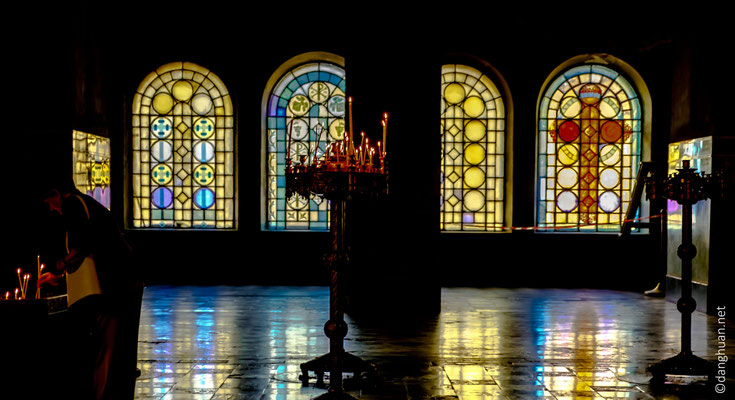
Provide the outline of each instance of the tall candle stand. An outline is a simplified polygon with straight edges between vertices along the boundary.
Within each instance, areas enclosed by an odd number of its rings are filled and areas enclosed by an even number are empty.
[[[692,296],[692,261],[696,254],[696,248],[692,242],[692,206],[698,202],[710,198],[721,198],[724,192],[724,177],[720,174],[711,175],[703,173],[699,174],[690,167],[690,160],[683,160],[681,168],[677,172],[661,180],[657,179],[653,176],[646,179],[646,194],[648,200],[665,199],[674,200],[682,206],[682,242],[676,252],[682,263],[681,296],[677,303],[677,309],[682,314],[681,325],[681,350],[679,354],[671,358],[659,362],[650,366],[649,370],[653,376],[650,382],[655,385],[664,384],[667,376],[704,377],[712,378],[715,366],[710,362],[694,355],[691,349],[691,314],[696,308],[696,302]]]
[[[300,165],[291,165],[291,159],[287,160],[286,173],[286,194],[289,198],[295,194],[308,198],[312,193],[321,195],[330,201],[330,224],[331,247],[324,257],[325,266],[329,269],[330,283],[330,319],[324,324],[324,331],[330,342],[329,353],[301,365],[301,380],[304,387],[309,383],[309,371],[314,371],[317,376],[316,387],[325,387],[323,379],[325,370],[331,373],[328,392],[319,397],[326,399],[355,399],[343,390],[342,372],[352,372],[357,379],[362,373],[369,374],[374,373],[375,366],[344,350],[344,339],[349,328],[344,320],[344,295],[342,291],[342,274],[350,266],[349,244],[347,232],[348,208],[351,198],[377,198],[387,195],[388,187],[388,179],[384,159],[385,153],[379,153],[379,160],[374,164],[374,154],[363,150],[363,157],[349,150],[349,146],[341,146],[342,151],[327,151],[323,160],[306,165],[308,157],[301,157]]]

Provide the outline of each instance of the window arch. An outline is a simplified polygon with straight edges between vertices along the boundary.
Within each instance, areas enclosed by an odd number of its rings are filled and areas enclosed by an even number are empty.
[[[447,64],[442,66],[441,134],[442,138],[441,173],[440,231],[501,231],[510,223],[506,203],[509,182],[505,166],[509,159],[505,149],[509,138],[506,129],[506,107],[503,95],[493,80],[486,74],[470,66],[461,64]]]
[[[133,100],[132,125],[132,154],[133,226],[138,228],[209,229],[236,227],[234,126],[232,102],[225,85],[214,73],[201,66],[186,62],[174,62],[160,67],[146,76],[139,86]]]
[[[600,232],[619,231],[627,210],[639,163],[648,153],[650,122],[646,111],[650,102],[645,85],[633,70],[621,61],[608,56],[578,58],[551,75],[540,100],[538,109],[537,176],[537,223],[539,227],[559,231],[584,232]]]
[[[344,60],[340,57],[326,53],[308,53],[289,60],[274,73],[264,93],[263,108],[265,113],[263,130],[264,178],[262,193],[264,201],[264,228],[270,230],[329,230],[329,210],[328,201],[319,195],[313,195],[308,199],[298,196],[287,199],[285,192],[285,178],[286,152],[290,151],[289,157],[296,163],[300,156],[320,157],[328,144],[344,139],[346,109]]]

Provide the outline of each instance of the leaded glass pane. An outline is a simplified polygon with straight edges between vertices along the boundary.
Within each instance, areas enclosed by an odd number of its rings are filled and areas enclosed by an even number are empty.
[[[90,196],[109,209],[111,201],[110,176],[110,142],[109,138],[99,136],[79,131],[73,130],[73,150],[72,154],[73,164],[73,177],[75,185],[80,191]]]
[[[329,230],[329,202],[318,195],[313,195],[308,199],[298,196],[287,199],[285,195],[285,168],[287,156],[297,163],[302,155],[308,159],[319,158],[329,144],[343,139],[345,131],[346,101],[345,94],[345,74],[342,67],[328,62],[312,62],[294,68],[283,75],[275,86],[267,101],[266,140],[266,228],[276,230]]]
[[[641,108],[638,96],[632,85],[620,73],[601,65],[586,65],[569,69],[555,79],[545,92],[539,109],[538,156],[539,173],[537,215],[539,227],[562,231],[591,232],[618,231],[630,201],[629,192],[633,185],[641,155],[640,142]]]
[[[196,64],[176,62],[161,66],[143,80],[133,100],[133,225],[142,228],[203,229],[234,228],[234,141],[231,98],[223,83],[214,73]]]
[[[505,134],[504,127],[505,109],[502,97],[494,83],[484,74],[469,66],[453,64],[443,66],[442,71],[441,127],[442,145],[441,174],[440,227],[442,231],[501,231],[504,225],[503,205]]]

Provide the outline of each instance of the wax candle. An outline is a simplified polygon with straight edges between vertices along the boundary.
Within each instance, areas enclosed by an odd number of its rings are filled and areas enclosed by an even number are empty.
[[[292,134],[294,120],[293,115],[291,118],[289,132],[287,145],[286,158],[287,165],[290,165],[291,161],[290,148],[291,148]]]
[[[354,139],[352,135],[353,135],[353,124],[352,101],[352,97],[348,97],[349,119],[349,140],[348,147],[349,145],[348,151],[350,152],[349,156],[354,154]]]

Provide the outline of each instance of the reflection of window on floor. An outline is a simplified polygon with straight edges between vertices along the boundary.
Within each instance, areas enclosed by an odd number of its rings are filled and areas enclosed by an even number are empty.
[[[72,155],[73,163],[73,177],[75,185],[79,191],[92,197],[107,208],[110,209],[110,142],[109,138],[99,136],[79,131],[73,130],[73,151]]]

